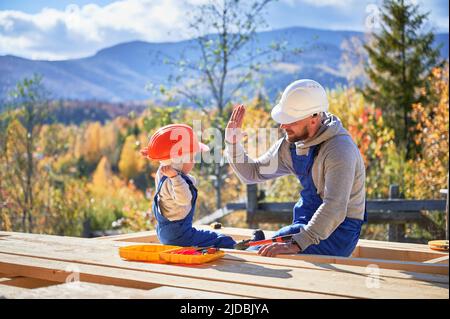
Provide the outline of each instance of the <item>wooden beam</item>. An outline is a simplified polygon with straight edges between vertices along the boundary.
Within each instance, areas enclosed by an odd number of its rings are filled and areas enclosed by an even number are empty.
[[[449,256],[447,255],[448,256],[443,256],[436,258],[431,259],[426,261],[424,261],[424,263],[437,264],[446,264],[448,268],[449,260]]]
[[[344,258],[340,259],[340,265],[351,265],[366,266],[370,264],[370,259],[375,260],[380,264],[380,260],[414,261],[412,264],[396,263],[381,263],[384,269],[404,270],[411,272],[419,272],[433,274],[448,274],[448,269],[444,267],[437,268],[433,267],[430,268],[417,261],[423,261],[427,259],[435,258],[447,254],[445,253],[431,250],[427,245],[420,244],[398,243],[360,239],[358,245],[353,253],[351,258]],[[152,241],[157,242],[156,232],[146,232],[142,233],[130,234],[128,238],[126,235],[116,240],[126,242],[146,242],[146,236],[152,237]],[[232,236],[235,238],[246,239],[250,238],[252,230],[248,229],[232,228],[227,227],[220,230],[221,233]],[[312,258],[307,255],[300,255],[303,260],[308,261]],[[273,236],[274,231],[265,231],[267,237]],[[224,250],[231,254],[238,253],[242,253],[234,250]],[[330,260],[328,256],[324,256],[322,262],[326,263]],[[352,258],[361,258],[364,261],[353,262]],[[269,259],[277,262],[284,257],[278,256],[281,258]],[[316,261],[318,256],[315,255],[312,259]],[[137,236],[138,240],[134,240],[133,236]],[[286,258],[294,258],[294,257],[286,255]],[[201,229],[208,229],[206,226]],[[252,254],[251,251],[246,253]],[[111,237],[117,238],[115,235]]]
[[[6,280],[1,280],[0,282],[0,286],[9,286],[23,288],[31,289],[51,286],[57,284],[57,282],[39,279],[26,277],[16,276],[17,277],[9,278]]]
[[[9,299],[100,299],[193,299],[234,299],[238,297],[236,296],[225,294],[199,291],[191,289],[176,288],[170,287],[160,287],[149,290],[138,289],[82,282],[75,283],[66,283],[54,285],[49,287],[33,289],[11,289],[12,287],[5,288],[0,285],[0,296]]]
[[[365,246],[360,246],[359,251],[359,258],[369,258],[390,260],[405,261],[419,262],[423,262],[427,260],[439,257],[443,255],[438,252],[431,251],[431,252],[408,250],[393,248],[388,248]]]
[[[413,297],[419,292],[431,298],[437,298],[442,294],[448,295],[448,284],[435,283],[431,286],[427,283],[414,280],[405,280],[393,278],[383,277],[383,289],[369,289],[366,285],[367,273],[363,267],[359,273],[352,273],[336,271],[328,272],[310,269],[287,268],[283,266],[269,265],[262,265],[243,261],[239,262],[224,259],[213,263],[191,267],[163,264],[134,263],[120,260],[116,249],[111,242],[97,241],[92,241],[88,239],[66,238],[62,241],[60,237],[39,235],[38,239],[32,240],[33,235],[25,234],[19,234],[11,237],[6,244],[0,243],[0,251],[10,255],[33,256],[40,258],[91,265],[112,267],[118,270],[129,270],[155,274],[176,276],[182,281],[188,279],[204,280],[208,281],[227,283],[231,285],[247,285],[255,290],[266,288],[345,297],[364,298]]]
[[[420,212],[393,212],[389,213],[385,212],[377,212],[368,212],[368,220],[370,224],[388,224],[421,223],[425,221],[423,219],[424,215]],[[266,206],[272,206],[270,205],[260,204],[257,212],[255,213],[254,218],[255,222],[260,223],[281,223],[290,224],[292,221],[292,211],[280,210],[271,210]]]
[[[312,263],[348,265],[352,266],[367,267],[371,265],[376,265],[382,269],[387,269],[430,274],[443,275],[448,276],[449,272],[449,267],[441,264],[427,264],[419,262],[415,262],[369,258],[352,258],[331,256],[299,254],[297,255],[278,255],[277,258],[283,258],[295,260],[301,260]],[[256,252],[246,251],[235,251],[239,254],[253,254]]]
[[[224,257],[224,259],[256,263],[290,267],[314,269],[324,271],[340,271],[350,273],[362,273],[362,268],[358,266],[343,264],[310,262],[305,260],[300,260],[292,258],[287,258],[288,255],[284,258],[263,257],[258,255],[254,252],[249,251],[244,253],[237,252],[233,250],[224,250],[228,253]],[[408,271],[401,271],[384,268],[380,268],[380,277],[388,277],[409,280],[411,279],[416,280],[443,283],[449,284],[449,280],[448,276]]]
[[[248,184],[247,187],[247,210],[246,221],[250,228],[254,228],[257,224],[254,220],[255,215],[257,214],[258,204],[257,184]]]
[[[110,241],[128,242],[145,243],[159,243],[155,229],[154,231],[149,231],[133,233],[118,235],[93,238],[91,240]],[[226,227],[222,228],[214,231],[231,236],[237,241],[245,239],[251,238],[254,229],[245,228],[247,229],[240,228]],[[200,229],[213,231],[213,229],[206,225],[196,225],[195,228]],[[276,231],[268,231],[264,231],[266,237],[271,237]]]
[[[386,199],[375,199],[367,201],[367,208],[368,212],[380,212],[384,211],[399,212],[414,212],[422,210],[439,211],[445,211],[446,207],[446,200],[420,200],[398,199],[384,200]],[[258,204],[258,210],[269,211],[275,211],[279,212],[282,211],[291,212],[296,202],[263,202]],[[228,204],[227,209],[236,208],[243,209],[243,203]]]
[[[257,287],[249,285],[237,283],[230,283],[219,281],[212,281],[205,279],[197,279],[188,277],[182,278],[178,276],[152,272],[126,269],[108,266],[102,266],[55,260],[23,256],[19,258],[13,255],[0,253],[0,271],[13,271],[18,274],[24,276],[49,280],[65,283],[67,278],[73,273],[67,269],[78,268],[80,281],[94,283],[149,290],[161,286],[191,289],[202,292],[222,293],[240,297],[261,298],[300,299],[333,298],[340,298],[337,296],[280,289],[275,289],[264,287]],[[134,265],[138,265],[142,263],[129,263]]]
[[[430,249],[428,245],[426,244],[408,243],[404,243],[384,241],[375,240],[359,239],[358,244],[359,246],[384,248],[391,249],[389,248],[423,252],[427,252],[439,254],[448,254],[447,252],[443,252]]]

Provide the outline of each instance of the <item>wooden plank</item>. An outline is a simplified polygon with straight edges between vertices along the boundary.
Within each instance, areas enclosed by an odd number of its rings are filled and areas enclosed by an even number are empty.
[[[428,253],[420,255],[425,258],[434,254],[437,256],[448,254],[448,252],[442,252],[433,250],[428,247],[428,245],[421,244],[405,243],[371,240],[360,239],[356,248],[352,255],[355,257],[369,258],[384,259],[386,258],[381,258],[379,254],[371,256],[364,251],[364,256],[360,256],[360,247],[363,249],[368,246],[371,247],[391,249],[395,249],[394,253],[402,250],[406,250],[419,253],[419,254],[423,252]],[[252,229],[230,228],[226,227],[220,230],[221,233],[232,236],[232,237],[239,236],[244,239],[250,238],[254,230]],[[275,231],[264,231],[266,238],[269,238],[275,234]],[[418,261],[412,253],[410,261]],[[152,236],[156,236],[156,232],[147,233]],[[212,230],[206,227],[201,229],[207,229]],[[402,260],[401,258],[398,260]]]
[[[256,287],[249,285],[237,283],[230,283],[218,281],[216,282],[205,279],[199,279],[188,277],[182,277],[160,273],[155,273],[147,271],[133,270],[115,267],[108,267],[89,264],[54,260],[41,258],[22,256],[18,258],[14,255],[0,253],[0,271],[14,272],[22,276],[37,278],[65,283],[68,277],[73,275],[73,269],[77,268],[80,281],[141,289],[152,289],[161,286],[190,289],[202,292],[222,293],[240,297],[260,298],[297,299],[338,298],[344,298],[344,297],[322,294],[297,291],[293,291],[282,289],[273,289],[265,287]],[[141,263],[131,263],[137,265]]]
[[[447,255],[448,256],[443,256],[436,258],[425,261],[424,263],[437,264],[447,264],[448,267],[449,261],[449,256]]]
[[[110,236],[94,238],[93,240],[110,240],[127,242],[150,243],[159,243],[155,229],[151,231],[142,232]],[[247,229],[228,227],[224,227],[218,230],[214,230],[210,227],[205,225],[196,225],[195,228],[213,231],[216,231],[223,234],[231,236],[237,241],[246,239],[251,238],[254,229]],[[265,230],[264,232],[267,238],[271,237],[276,231],[269,231]]]
[[[394,243],[382,241],[376,241],[360,239],[356,248],[352,255],[352,257],[371,259],[381,259],[407,261],[424,261],[446,254],[441,252],[430,250],[427,245],[403,243]],[[127,235],[123,235],[119,237],[115,236],[108,239],[117,241],[130,242],[157,243],[159,242],[155,231],[151,231],[151,232],[139,233]],[[238,240],[246,239],[250,238],[253,231],[252,229],[228,228],[224,228],[219,231],[224,234],[229,235]],[[272,231],[265,231],[266,237],[271,237],[276,232]],[[206,227],[198,227],[201,229],[211,229]],[[444,268],[442,274],[447,273]]]
[[[354,271],[353,266],[348,266],[351,268],[345,268],[346,264],[330,264],[330,268],[324,264],[320,266],[304,260],[293,260],[293,263],[283,258],[273,258],[257,256],[252,252],[248,252],[247,254],[243,255],[233,250],[224,249],[227,253],[226,258],[237,255],[245,261],[258,263],[305,268],[310,268],[322,270],[327,270],[331,268],[336,270],[349,271],[347,270]],[[403,278],[430,281],[437,280],[437,282],[441,282],[448,283],[448,277],[439,275],[435,276],[433,273],[427,274],[417,273],[413,271],[399,272],[396,270],[393,272],[389,272],[390,268],[382,269],[381,274],[383,276],[391,276],[397,278]],[[238,234],[242,236],[249,236],[253,230],[234,228],[224,228],[224,233],[228,235],[233,235]],[[359,250],[359,246],[357,246],[353,255],[358,256]],[[152,232],[146,232],[145,236],[157,236]],[[122,238],[126,240],[130,238],[124,237]],[[394,268],[398,269],[399,267]]]
[[[433,299],[448,294],[448,284],[435,283],[431,284],[413,280],[404,280],[392,278],[382,278],[383,289],[369,289],[366,285],[368,275],[363,268],[358,274],[335,271],[327,272],[310,269],[300,269],[271,265],[260,265],[252,263],[221,260],[214,263],[192,267],[173,265],[138,263],[132,263],[120,260],[117,253],[117,248],[112,247],[112,243],[98,241],[92,246],[92,241],[85,239],[79,239],[65,238],[63,243],[59,237],[39,235],[39,238],[32,239],[27,233],[19,236],[12,236],[8,241],[7,245],[0,244],[0,252],[12,254],[18,254],[43,258],[49,258],[93,265],[107,265],[115,268],[144,271],[161,274],[169,274],[186,278],[207,279],[216,282],[228,282],[234,284],[246,284],[258,289],[262,287],[333,295],[360,298],[387,298],[391,297],[408,298],[415,298],[419,292]]]
[[[393,260],[387,260],[370,258],[351,258],[332,256],[299,254],[297,255],[278,255],[277,258],[297,260],[301,260],[312,263],[348,265],[352,266],[367,267],[370,265],[376,265],[380,268],[385,269],[432,274],[441,275],[449,275],[448,266],[440,264],[428,264],[417,262],[411,262],[405,261],[405,262]],[[255,254],[254,252],[248,251],[235,251],[236,254]]]
[[[16,275],[15,275],[3,273],[0,272],[0,278],[5,279],[5,280],[8,279],[13,278],[18,276]]]
[[[425,222],[424,217],[420,211],[414,212],[368,212],[368,220],[370,224],[393,224],[416,223],[420,223]],[[263,207],[268,205],[266,205],[260,204],[263,206],[262,209],[258,209],[256,213],[253,216],[254,222],[261,223],[279,223],[290,224],[292,221],[292,211],[278,210],[269,210],[269,208]]]
[[[445,211],[446,207],[446,200],[419,200],[397,199],[391,199],[387,200],[383,199],[377,200],[377,199],[367,201],[367,211],[370,212],[374,211],[409,212],[413,212],[423,210],[428,210]],[[297,202],[263,202],[258,204],[258,210],[270,212],[290,212],[292,215],[292,210],[296,203]],[[241,209],[246,209],[245,204],[237,203],[234,205],[227,205],[228,209],[236,208]]]
[[[8,286],[24,288],[31,289],[43,287],[46,287],[57,284],[57,282],[33,278],[24,277],[18,276],[10,278],[0,278],[0,285],[3,286]]]
[[[406,278],[414,278],[418,280],[426,280],[426,278],[431,281],[433,277],[421,276],[421,274],[414,271],[418,268],[416,264],[411,265],[407,265],[407,272],[397,272],[397,271],[389,273],[390,269],[406,270],[401,265],[395,264],[387,264],[387,268],[382,269],[381,275],[392,276],[396,278],[405,278],[403,274],[407,274]],[[246,252],[250,259],[248,259],[246,254],[242,258],[247,262],[249,261],[257,263],[263,263],[285,266],[295,266],[295,264],[285,262],[285,258],[292,258],[294,257],[286,255],[281,258],[273,258],[257,256],[252,252]],[[313,256],[310,258],[306,258],[309,256],[301,255],[307,257],[300,260],[293,260],[296,261],[305,262],[302,264],[298,264],[298,267],[303,268],[310,268],[322,270],[327,270],[331,268],[325,264],[330,261],[329,256],[324,256],[319,267],[309,261],[311,260],[317,263],[318,257],[319,259],[323,256]],[[239,234],[242,236],[249,236],[254,231],[250,229],[230,228],[225,228],[224,234],[232,235]],[[351,268],[352,262],[345,258],[343,259],[348,262],[342,262],[338,264],[331,264],[331,266],[334,270],[351,271],[355,271]],[[355,264],[359,266],[357,267],[371,265],[376,261],[363,260]],[[223,249],[230,255],[237,254],[242,256],[241,252],[233,250]],[[444,277],[442,278],[437,278],[438,282],[448,282],[448,277]],[[144,236],[155,235],[154,232],[145,232]],[[431,276],[435,270],[433,267],[432,271],[429,271]],[[350,268],[341,267],[349,264]],[[403,244],[403,246],[407,246],[409,244]],[[419,245],[412,244],[414,247]],[[386,265],[381,264],[380,267]]]
[[[377,262],[382,268],[434,274],[448,274],[448,268],[444,267],[429,267],[425,264],[411,263],[406,264],[402,263],[383,262],[383,260],[416,261],[424,261],[445,253],[434,251],[429,249],[428,245],[403,243],[395,243],[383,241],[363,240],[361,238],[351,259],[346,258],[342,258],[338,259],[340,264],[356,265],[364,267],[372,263]],[[124,235],[117,239],[118,241],[141,242],[146,242],[159,243],[155,231],[143,233],[139,233],[130,236]],[[240,236],[241,239],[246,239],[250,237],[253,230],[234,228],[225,228],[220,232],[235,237]],[[320,256],[309,257],[306,255],[301,255],[303,260],[308,261],[314,260],[317,261]],[[326,263],[335,260],[325,256],[320,262]],[[267,237],[272,236],[274,232],[265,231]],[[351,260],[356,257],[361,259],[355,261]],[[280,258],[292,258],[289,256],[284,256]],[[377,259],[372,261],[368,259]]]
[[[54,285],[49,287],[33,289],[6,289],[0,285],[0,296],[10,299],[95,299],[159,299],[234,299],[238,297],[219,293],[205,292],[188,289],[168,287],[160,287],[149,290],[138,289],[81,282],[76,283],[66,283]]]
[[[391,224],[395,226],[399,225],[403,225],[406,223],[420,223],[424,222],[424,218],[423,214],[419,211],[415,212],[393,212],[368,212],[368,224]]]
[[[359,251],[359,258],[369,258],[390,260],[407,261],[411,261],[422,262],[431,259],[448,255],[446,254],[442,254],[433,251],[429,252],[421,251],[407,250],[395,248],[383,248],[366,246],[365,248],[360,246]]]
[[[397,199],[385,200],[382,199],[378,200],[367,200],[367,211],[412,211],[429,210],[444,211],[446,202],[445,200],[415,200],[401,199]]]
[[[360,246],[380,247],[387,248],[395,248],[407,250],[421,251],[430,252],[442,253],[442,252],[431,250],[428,245],[424,244],[409,243],[395,242],[383,241],[375,240],[359,239],[358,244]]]
[[[391,199],[389,200],[371,200],[367,201],[368,219],[370,223],[378,224],[393,223],[420,223],[425,222],[420,211],[424,210],[439,211],[446,211],[446,200],[417,200]],[[288,224],[292,222],[292,212],[295,202],[263,202],[252,208],[252,223],[284,223]],[[246,203],[233,203],[226,206],[228,210],[237,209],[248,209]]]
[[[224,257],[224,259],[261,264],[266,264],[291,267],[313,269],[325,271],[339,271],[357,274],[361,274],[362,269],[360,266],[356,266],[341,264],[325,263],[314,263],[303,260],[299,260],[283,258],[276,258],[259,256],[252,252],[249,252],[245,254],[237,253],[232,250],[224,250],[228,252]],[[388,277],[409,280],[418,280],[422,281],[444,283],[449,284],[449,277],[445,275],[430,274],[406,271],[402,271],[380,268],[379,273],[379,277]]]

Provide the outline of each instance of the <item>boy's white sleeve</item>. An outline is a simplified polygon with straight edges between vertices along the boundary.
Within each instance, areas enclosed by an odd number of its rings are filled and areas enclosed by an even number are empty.
[[[189,213],[192,207],[191,205],[192,195],[189,186],[181,176],[178,175],[172,178],[167,178],[162,185],[160,190],[158,202],[161,214],[171,221],[174,221],[184,219]],[[163,176],[159,169],[156,174],[156,185],[158,185]],[[189,175],[189,177],[195,186],[196,182],[193,176]]]
[[[170,181],[169,185],[168,190],[170,193],[171,197],[175,200],[178,205],[185,206],[190,205],[192,198],[192,194],[188,184],[187,183],[180,175],[176,176],[168,179]]]

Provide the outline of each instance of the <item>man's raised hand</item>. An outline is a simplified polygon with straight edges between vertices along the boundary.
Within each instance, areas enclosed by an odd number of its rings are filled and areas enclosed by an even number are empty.
[[[240,105],[235,106],[232,113],[229,121],[226,128],[225,133],[225,141],[230,144],[235,144],[241,141],[244,135],[242,131],[242,125],[245,113],[245,109],[244,105],[240,104]]]

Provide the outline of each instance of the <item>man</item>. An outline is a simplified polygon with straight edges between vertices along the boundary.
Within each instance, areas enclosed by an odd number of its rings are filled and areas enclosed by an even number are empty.
[[[286,243],[273,243],[260,247],[258,253],[264,256],[274,256],[278,254],[294,254],[298,253],[343,256],[347,257],[351,255],[358,241],[362,225],[366,220],[365,205],[365,167],[360,153],[348,132],[343,128],[339,119],[328,112],[328,100],[323,86],[312,80],[299,80],[290,84],[283,93],[279,104],[272,109],[271,116],[285,132],[285,137],[279,140],[262,156],[255,160],[248,157],[241,143],[242,136],[241,129],[246,107],[239,105],[234,109],[226,130],[226,154],[234,171],[244,183],[250,184],[263,182],[267,180],[295,173],[303,187],[300,193],[300,197],[293,210],[293,223],[279,230],[274,237],[293,234],[293,241]],[[276,161],[277,165],[275,171],[264,174],[264,168],[272,161]]]

